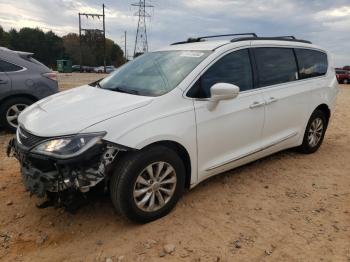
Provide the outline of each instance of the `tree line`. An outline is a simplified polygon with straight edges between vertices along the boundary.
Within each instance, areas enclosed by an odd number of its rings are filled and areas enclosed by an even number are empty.
[[[44,32],[38,28],[28,28],[26,27],[19,30],[13,29],[6,31],[0,26],[0,46],[2,46],[13,50],[31,52],[36,59],[48,66],[52,68],[56,68],[56,60],[61,59],[71,59],[73,64],[80,64],[80,52],[79,35],[74,33],[70,33],[61,37],[57,35],[52,31]],[[86,34],[82,39],[82,64],[88,66],[98,66],[103,65],[103,56],[104,52],[103,43],[103,38],[97,37],[90,32],[90,34]],[[124,54],[122,50],[113,40],[106,38],[106,65],[113,65],[117,67],[125,63]]]

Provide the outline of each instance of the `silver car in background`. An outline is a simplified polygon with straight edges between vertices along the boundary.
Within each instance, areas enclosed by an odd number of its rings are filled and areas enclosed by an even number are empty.
[[[14,51],[0,46],[0,126],[5,129],[14,132],[18,125],[17,120],[18,116],[26,107],[39,100],[58,92],[57,75],[47,67],[33,58],[33,54],[31,53]]]
[[[95,73],[104,73],[104,66],[98,66],[100,67],[95,67],[94,70]],[[106,73],[108,73],[108,74],[113,72],[117,69],[113,66],[106,66]]]

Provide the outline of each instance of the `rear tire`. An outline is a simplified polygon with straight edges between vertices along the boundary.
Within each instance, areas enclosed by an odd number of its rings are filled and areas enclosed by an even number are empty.
[[[343,84],[348,84],[349,82],[349,80],[348,79],[344,79],[343,82]]]
[[[181,159],[176,152],[164,146],[156,146],[135,152],[131,152],[119,159],[110,181],[110,196],[114,206],[118,213],[137,223],[146,223],[155,220],[168,214],[175,206],[184,191],[185,183],[185,168]]]
[[[315,152],[318,150],[322,143],[325,135],[328,123],[328,120],[323,111],[317,109],[313,113],[310,118],[305,131],[302,145],[299,147],[299,151],[306,154],[310,154]]]
[[[27,107],[33,103],[34,101],[28,98],[24,97],[16,97],[6,100],[5,102],[1,104],[0,109],[0,125],[7,130],[11,132],[16,132],[17,126],[18,125],[17,118],[19,114],[20,113]]]

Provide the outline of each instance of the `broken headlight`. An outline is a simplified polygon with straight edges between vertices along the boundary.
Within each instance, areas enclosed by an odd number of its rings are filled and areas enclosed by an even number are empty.
[[[34,153],[41,154],[63,159],[74,157],[79,155],[101,141],[101,139],[105,136],[106,132],[97,133],[79,134],[78,135],[61,137],[50,139],[52,140],[47,140],[36,146],[32,151]]]

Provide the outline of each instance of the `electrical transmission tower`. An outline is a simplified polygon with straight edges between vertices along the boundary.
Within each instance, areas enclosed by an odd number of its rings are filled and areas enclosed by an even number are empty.
[[[134,53],[134,57],[135,57],[148,51],[148,41],[147,36],[146,21],[146,17],[151,17],[151,16],[146,10],[146,8],[150,8],[154,6],[147,3],[146,4],[146,0],[139,0],[139,2],[130,5],[138,7],[138,11],[135,14],[135,16],[138,16],[138,24],[136,36],[135,41]]]

